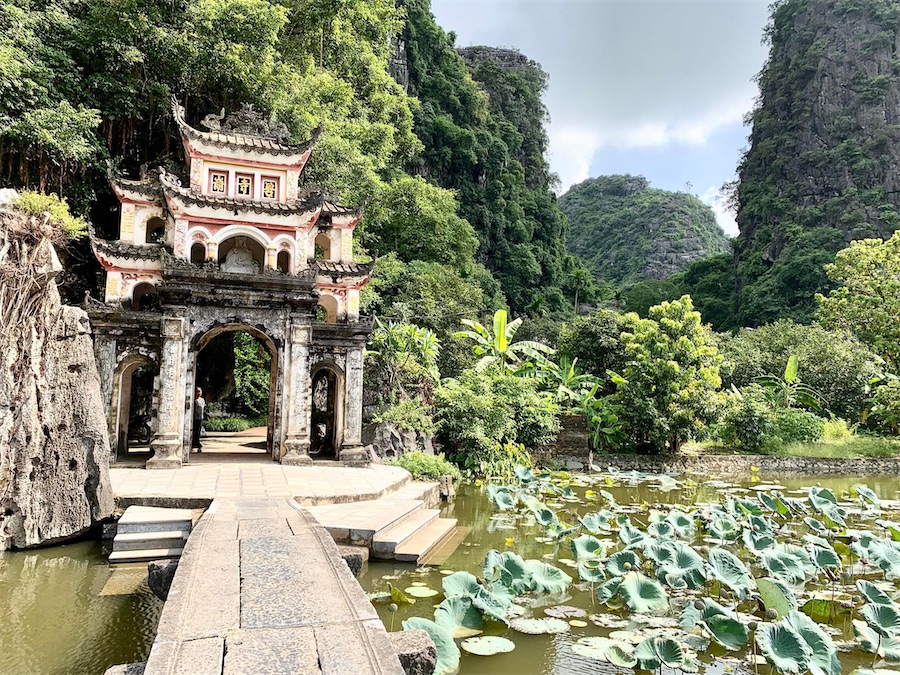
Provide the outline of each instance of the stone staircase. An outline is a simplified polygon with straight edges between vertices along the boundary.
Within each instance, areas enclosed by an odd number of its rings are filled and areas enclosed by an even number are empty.
[[[113,550],[108,559],[111,564],[121,564],[180,557],[193,525],[202,514],[203,509],[185,509],[129,506],[117,523],[116,535],[113,540]]]
[[[439,501],[438,484],[412,481],[376,500],[319,506],[305,507],[338,543],[368,547],[372,558],[388,559],[424,565],[435,551],[448,555],[447,546],[455,540],[454,550],[460,542],[456,519],[440,518],[440,511],[430,507]]]

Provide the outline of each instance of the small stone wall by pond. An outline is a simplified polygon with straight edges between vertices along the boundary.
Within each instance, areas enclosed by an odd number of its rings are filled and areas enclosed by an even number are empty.
[[[867,476],[872,475],[900,475],[900,459],[882,458],[842,459],[753,455],[652,456],[646,455],[611,455],[594,453],[592,460],[595,466],[604,470],[609,466],[614,466],[623,471],[635,470],[656,473],[684,473],[713,474],[717,476],[750,476],[752,467],[757,467],[760,472],[782,476],[821,475]],[[548,460],[559,467],[571,470],[587,470],[589,458],[586,454],[553,454],[538,457],[546,464]]]

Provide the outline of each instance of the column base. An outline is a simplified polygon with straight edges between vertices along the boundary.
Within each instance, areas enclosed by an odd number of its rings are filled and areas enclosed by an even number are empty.
[[[154,455],[145,464],[145,469],[178,469],[182,467],[183,463],[181,457],[181,444],[178,438],[157,437],[150,444],[151,449],[154,451]]]
[[[370,465],[369,456],[369,450],[368,446],[356,445],[342,447],[338,456],[338,460],[344,465],[350,467],[366,467]]]
[[[289,438],[285,440],[283,447],[284,452],[280,459],[280,464],[288,466],[311,466],[313,462],[312,458],[308,454],[310,444],[308,440],[304,439]]]

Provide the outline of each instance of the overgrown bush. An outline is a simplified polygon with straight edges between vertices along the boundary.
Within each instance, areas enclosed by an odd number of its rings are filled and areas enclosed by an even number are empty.
[[[445,379],[435,391],[435,419],[438,424],[438,436],[453,461],[473,470],[497,452],[497,444],[521,444],[528,450],[553,441],[559,429],[558,408],[548,397],[537,392],[536,381],[503,373],[493,369],[479,373],[470,368],[457,379]]]
[[[409,471],[415,480],[428,479],[436,479],[446,475],[452,475],[457,481],[460,477],[460,471],[455,465],[445,459],[444,454],[432,455],[418,451],[404,453],[399,457],[386,460],[386,464],[398,466]]]
[[[718,438],[727,446],[736,447],[751,452],[761,451],[777,445],[777,425],[774,411],[767,401],[764,390],[758,384],[751,384],[730,394],[721,422],[716,429]]]
[[[821,440],[824,442],[836,442],[847,441],[853,438],[854,432],[845,420],[838,418],[833,418],[824,420]]]
[[[882,431],[893,434],[900,432],[900,378],[891,378],[875,390],[871,400],[870,418],[874,420],[877,425]]]
[[[621,335],[629,359],[622,373],[613,378],[617,388],[612,401],[621,407],[625,430],[639,452],[677,451],[683,441],[702,433],[706,426],[717,419],[725,398],[720,391],[719,369],[722,359],[709,328],[702,325],[700,314],[694,311],[690,296],[684,296],[680,300],[666,302],[650,308],[648,319],[641,319],[635,313],[624,316],[625,331]]]
[[[623,317],[620,313],[609,310],[600,310],[592,315],[579,317],[563,326],[559,335],[559,352],[578,359],[579,366],[587,372],[596,376],[606,383],[601,393],[611,393],[614,388],[607,378],[608,369],[621,374],[627,359],[621,336],[623,329]]]
[[[783,443],[815,442],[821,439],[824,431],[825,420],[814,413],[794,408],[779,410],[776,417],[777,435]]]
[[[436,427],[429,408],[417,399],[405,399],[387,407],[382,411],[373,416],[373,422],[378,423],[392,423],[404,431],[415,431],[430,436],[435,433]]]
[[[736,336],[718,335],[718,341],[724,360],[721,370],[723,388],[744,387],[762,375],[779,375],[784,371],[785,363],[792,354],[797,356],[802,381],[820,393],[825,400],[825,407],[838,417],[857,422],[866,406],[870,381],[881,374],[882,360],[862,342],[845,332],[827,330],[817,325],[800,325],[786,319],[760,328],[741,330]]]

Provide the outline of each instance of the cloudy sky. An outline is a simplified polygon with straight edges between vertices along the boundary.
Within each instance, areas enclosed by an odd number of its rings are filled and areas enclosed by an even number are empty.
[[[765,61],[766,49],[760,42],[768,17],[767,0],[432,0],[434,13],[441,26],[456,33],[458,46],[483,44],[516,48],[540,63],[549,74],[551,83],[544,99],[552,118],[549,129],[551,166],[561,179],[562,190],[591,176],[615,173],[643,174],[654,187],[675,190],[689,189],[715,208],[721,225],[730,234],[737,234],[733,217],[718,206],[718,187],[732,178],[748,133],[741,119],[752,107],[758,89],[752,79]]]

